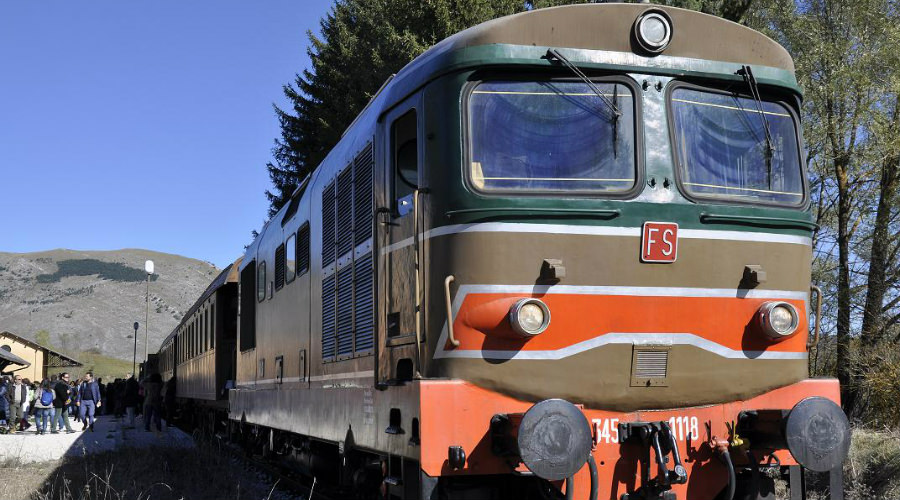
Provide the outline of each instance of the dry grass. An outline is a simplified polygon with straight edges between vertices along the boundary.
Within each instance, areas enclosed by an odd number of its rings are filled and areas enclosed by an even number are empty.
[[[67,458],[55,463],[21,465],[9,463],[0,465],[0,500],[226,500],[281,500],[297,498],[287,493],[279,491],[269,478],[250,472],[227,454],[208,449],[145,448],[141,449],[127,449],[101,454]]]
[[[17,461],[7,461],[0,464],[0,500],[21,500],[30,498],[32,492],[38,491],[46,478],[52,473],[56,466],[56,462],[23,464]]]

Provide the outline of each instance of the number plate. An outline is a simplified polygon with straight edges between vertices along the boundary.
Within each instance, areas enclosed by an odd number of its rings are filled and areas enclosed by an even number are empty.
[[[619,444],[619,436],[618,425],[620,420],[616,418],[601,418],[592,420],[592,424],[594,437],[594,444]],[[671,417],[668,421],[670,427],[676,440],[681,441],[685,441],[689,439],[696,442],[700,437],[698,417],[676,416],[678,417]]]

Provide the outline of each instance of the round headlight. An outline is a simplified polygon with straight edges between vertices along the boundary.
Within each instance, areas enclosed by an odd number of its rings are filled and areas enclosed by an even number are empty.
[[[641,48],[648,52],[656,54],[661,52],[667,47],[671,40],[673,31],[671,20],[665,12],[661,10],[652,9],[644,12],[635,22],[634,27],[634,36]]]
[[[543,332],[548,327],[550,320],[550,311],[546,304],[538,299],[528,298],[519,300],[510,308],[509,315],[509,321],[514,331],[525,338],[530,338]]]
[[[782,339],[795,333],[799,325],[799,314],[794,306],[785,302],[767,302],[761,306],[758,313],[763,331],[770,337],[774,339]]]

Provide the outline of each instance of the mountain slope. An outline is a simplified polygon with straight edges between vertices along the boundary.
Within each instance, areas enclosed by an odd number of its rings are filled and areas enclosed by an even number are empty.
[[[136,249],[108,251],[58,250],[20,254],[0,252],[0,328],[35,341],[40,330],[48,331],[51,347],[67,352],[91,351],[123,359],[131,360],[134,340],[133,322],[138,321],[141,325],[138,334],[138,359],[143,358],[146,290],[145,260],[154,260],[155,272],[150,284],[149,351],[156,352],[163,338],[172,330],[218,272],[213,266],[206,262],[175,255]]]

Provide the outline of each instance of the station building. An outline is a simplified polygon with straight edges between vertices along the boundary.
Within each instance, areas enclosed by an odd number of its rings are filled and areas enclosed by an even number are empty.
[[[7,331],[0,331],[0,374],[17,374],[34,381],[39,381],[48,377],[48,369],[82,366],[80,362],[50,348],[36,343]]]

